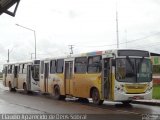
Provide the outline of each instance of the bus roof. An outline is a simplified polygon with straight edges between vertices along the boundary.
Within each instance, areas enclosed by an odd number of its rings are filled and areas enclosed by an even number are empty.
[[[4,65],[8,65],[19,64],[32,63],[33,63],[37,60],[28,60],[24,61],[14,62],[9,63],[5,63]]]
[[[70,58],[81,57],[90,56],[101,55],[109,53],[107,54],[114,54],[112,53],[117,54],[117,51],[135,51],[148,52],[149,54],[149,52],[145,50],[131,49],[110,49],[110,50],[96,51],[89,52],[77,54],[66,56],[62,57],[64,56],[60,57],[54,57],[42,59],[41,60],[41,61],[45,60],[43,61],[58,59],[65,59]]]

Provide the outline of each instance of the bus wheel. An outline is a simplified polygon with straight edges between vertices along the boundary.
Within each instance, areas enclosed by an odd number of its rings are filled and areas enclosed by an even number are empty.
[[[55,86],[54,89],[54,97],[53,95],[54,99],[59,100],[65,100],[66,96],[64,95],[60,95],[60,90],[59,86]]]
[[[28,94],[28,92],[27,85],[25,84],[23,85],[24,93],[27,94]]]
[[[55,86],[54,89],[54,99],[59,100],[60,98],[60,90],[58,86]]]
[[[9,81],[9,91],[12,92],[13,91],[11,83]]]
[[[64,95],[60,95],[59,101],[60,100],[65,100],[66,96]]]
[[[100,98],[98,90],[95,88],[92,90],[92,94],[90,95],[92,95],[92,99],[94,104],[99,105],[103,104],[103,101],[105,100],[100,100]]]
[[[13,89],[10,81],[9,83],[9,91],[12,92],[17,90],[14,88]]]
[[[132,102],[130,101],[123,101],[122,102],[124,105],[128,105]]]

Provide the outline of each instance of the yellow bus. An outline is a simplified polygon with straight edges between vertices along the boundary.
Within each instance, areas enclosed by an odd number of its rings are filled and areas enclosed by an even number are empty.
[[[39,68],[40,60],[30,60],[32,61],[20,62],[12,63],[8,63],[3,65],[3,85],[10,88],[8,89],[11,91],[15,91],[19,89],[25,90],[23,91],[26,93],[28,93],[30,91],[38,91],[40,90],[39,79]]]
[[[48,93],[53,95],[57,99],[65,99],[65,97],[71,96],[85,99],[92,98],[94,104],[102,104],[104,100],[115,101],[119,101],[125,104],[131,102],[132,100],[143,99],[152,99],[152,68],[150,55],[149,51],[124,49],[125,50],[111,50],[91,52],[70,57],[62,58],[45,59],[40,61],[40,91],[43,93]]]

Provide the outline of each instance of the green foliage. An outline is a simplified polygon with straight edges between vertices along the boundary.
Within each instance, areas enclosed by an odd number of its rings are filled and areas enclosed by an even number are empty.
[[[160,99],[160,85],[154,85],[153,88],[153,97],[152,95],[153,99]]]
[[[153,65],[153,74],[158,74],[159,73],[160,75],[160,65]]]

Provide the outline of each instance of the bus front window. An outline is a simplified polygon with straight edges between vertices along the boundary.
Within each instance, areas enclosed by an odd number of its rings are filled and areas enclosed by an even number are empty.
[[[125,58],[123,59],[117,59],[116,64],[116,77],[118,81],[123,82],[135,82],[136,76],[135,67],[135,63],[133,59],[127,58],[128,59]]]
[[[116,79],[121,82],[147,82],[151,81],[151,75],[152,77],[151,70],[151,64],[149,59],[139,58],[132,58],[126,57],[128,58],[120,58],[116,60]]]
[[[152,79],[152,71],[151,66],[152,68],[151,63],[152,62],[148,59],[138,59],[137,62],[137,69],[138,67],[137,72],[137,81],[140,82],[150,82]]]

